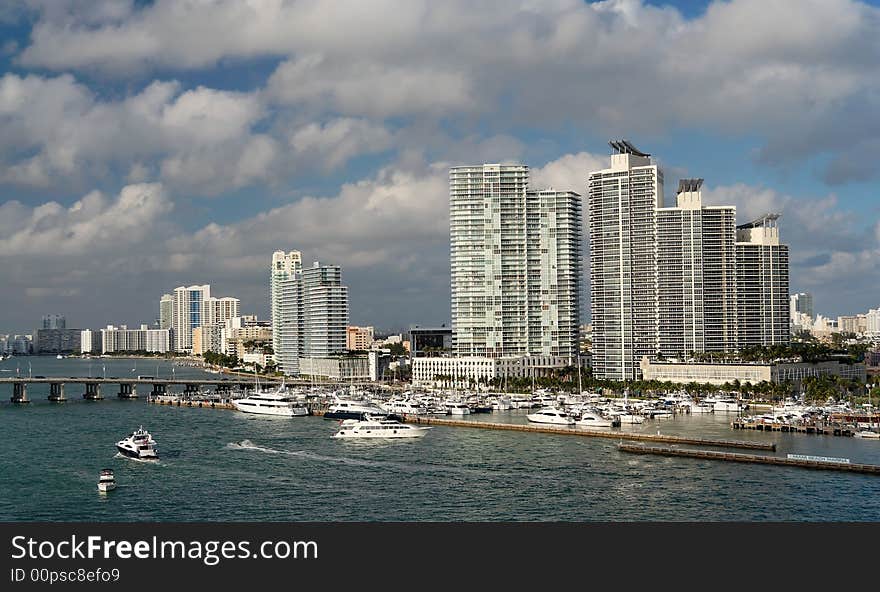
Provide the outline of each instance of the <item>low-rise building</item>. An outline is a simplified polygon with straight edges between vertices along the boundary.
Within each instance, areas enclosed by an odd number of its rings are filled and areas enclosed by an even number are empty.
[[[571,360],[566,356],[540,355],[496,358],[484,357],[420,357],[412,359],[412,381],[414,386],[463,387],[479,385],[488,385],[494,378],[537,378],[550,376],[555,372],[569,365]]]
[[[848,379],[866,380],[866,364],[853,363],[849,364],[837,361],[829,361],[812,363],[804,362],[750,362],[728,363],[702,363],[659,361],[652,361],[645,357],[641,361],[642,379],[682,384],[693,383],[721,385],[735,382],[756,384],[762,382],[781,383],[787,381],[796,382],[812,376],[830,375]]]
[[[363,354],[349,355],[338,355],[322,357],[298,358],[300,375],[344,381],[368,381],[377,382],[382,380],[392,358],[387,354],[374,350]]]

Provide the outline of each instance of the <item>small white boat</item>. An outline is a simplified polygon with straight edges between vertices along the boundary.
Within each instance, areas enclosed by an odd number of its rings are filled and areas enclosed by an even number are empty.
[[[728,398],[716,400],[713,406],[714,412],[738,412],[742,409],[740,403],[735,400],[737,399]]]
[[[56,357],[56,359],[64,359],[64,356],[60,354],[59,353]]]
[[[445,404],[446,411],[448,415],[457,415],[461,416],[470,414],[471,411],[468,405],[462,402],[448,401]]]
[[[714,413],[714,404],[702,403],[694,404],[690,404],[690,411],[693,415],[698,413],[703,414]]]
[[[156,443],[148,431],[141,426],[130,435],[116,444],[117,450],[124,456],[138,460],[154,461],[158,459],[158,455],[155,447]]]
[[[367,419],[359,420],[353,419],[341,420],[339,431],[332,437],[339,438],[379,438],[386,439],[417,438],[425,435],[431,426],[416,426],[389,419],[379,418],[372,418],[368,416]]]
[[[854,437],[865,439],[876,439],[874,440],[880,439],[880,433],[869,430],[860,430],[854,434]]]
[[[562,410],[552,407],[546,407],[536,412],[526,415],[528,421],[535,423],[562,425],[575,425],[575,419]]]
[[[103,469],[100,474],[97,486],[100,492],[105,492],[113,490],[116,488],[116,483],[114,474],[111,469]]]

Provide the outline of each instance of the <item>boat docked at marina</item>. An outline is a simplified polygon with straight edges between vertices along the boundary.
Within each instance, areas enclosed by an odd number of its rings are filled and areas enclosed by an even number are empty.
[[[147,430],[140,426],[137,430],[116,444],[117,449],[123,456],[137,460],[148,461],[154,461],[158,460],[158,454],[156,448],[156,442]]]
[[[459,401],[448,401],[445,403],[446,413],[449,415],[455,415],[459,416],[468,415],[471,413],[471,409],[466,403]]]
[[[585,410],[581,412],[580,417],[575,420],[575,425],[580,427],[597,428],[601,428],[612,427],[614,423],[613,420],[603,417],[597,413]]]
[[[527,415],[528,422],[558,425],[575,425],[576,420],[564,411],[553,407],[545,407],[536,412]]]
[[[348,399],[337,399],[323,416],[326,419],[331,419],[342,420],[351,419],[358,420],[363,419],[366,415],[385,416],[388,412],[371,401]]]
[[[341,421],[339,430],[334,434],[334,438],[341,438],[388,439],[416,438],[424,436],[431,427],[427,426],[417,426],[382,417],[368,416],[364,419],[347,419]]]
[[[421,404],[411,400],[397,400],[393,399],[381,404],[382,409],[389,413],[400,415],[426,415],[428,412],[427,407]]]
[[[97,486],[98,490],[103,493],[113,490],[117,487],[114,474],[111,469],[103,469],[100,474]]]
[[[242,399],[233,400],[232,403],[236,410],[247,413],[276,416],[292,417],[309,415],[308,408],[283,393],[279,391],[263,393],[254,393]]]
[[[853,433],[854,437],[864,439],[880,440],[880,432],[873,431],[868,429],[863,429]]]

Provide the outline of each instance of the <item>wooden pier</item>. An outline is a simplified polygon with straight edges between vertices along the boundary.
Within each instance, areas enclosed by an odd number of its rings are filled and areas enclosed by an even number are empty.
[[[640,454],[646,454],[716,460],[784,466],[838,471],[880,475],[880,466],[868,464],[814,460],[799,458],[786,458],[767,455],[758,455],[738,453],[650,446],[620,443],[618,449],[625,452]]]
[[[852,428],[844,425],[818,422],[813,424],[795,425],[769,423],[747,422],[739,419],[730,423],[733,429],[755,430],[769,432],[780,432],[799,433],[819,435],[848,436],[853,436],[856,431]]]
[[[574,427],[553,427],[532,425],[441,419],[433,417],[413,416],[405,416],[405,421],[411,423],[444,426],[541,433],[559,435],[567,435],[604,438],[618,440],[632,440],[709,446],[746,449],[775,451],[776,447],[775,443],[729,440],[722,440],[666,435],[625,432],[626,431],[603,431]]]
[[[152,397],[148,398],[148,402],[153,404],[183,407],[210,408],[223,409],[235,409],[234,405],[227,399],[222,399],[218,401],[208,400],[202,400],[188,399],[176,396],[161,396],[159,397]]]

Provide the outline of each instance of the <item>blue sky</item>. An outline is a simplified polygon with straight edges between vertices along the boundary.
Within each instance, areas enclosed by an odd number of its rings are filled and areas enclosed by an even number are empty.
[[[534,182],[583,192],[586,175],[607,160],[609,138],[625,137],[661,160],[670,190],[681,176],[704,177],[706,201],[735,204],[741,220],[773,210],[782,212],[781,233],[792,249],[791,291],[813,291],[818,312],[833,316],[880,307],[880,204],[873,156],[880,147],[880,71],[880,13],[876,3],[838,0],[732,0],[728,2],[634,0],[461,3],[401,2],[239,2],[27,0],[0,8],[0,271],[0,331],[29,331],[44,313],[63,312],[77,326],[153,321],[159,296],[179,285],[210,283],[217,294],[241,297],[244,311],[268,313],[266,269],[273,250],[303,250],[305,260],[340,263],[351,291],[351,321],[390,329],[449,321],[447,169],[454,164],[518,160],[532,167]]]

